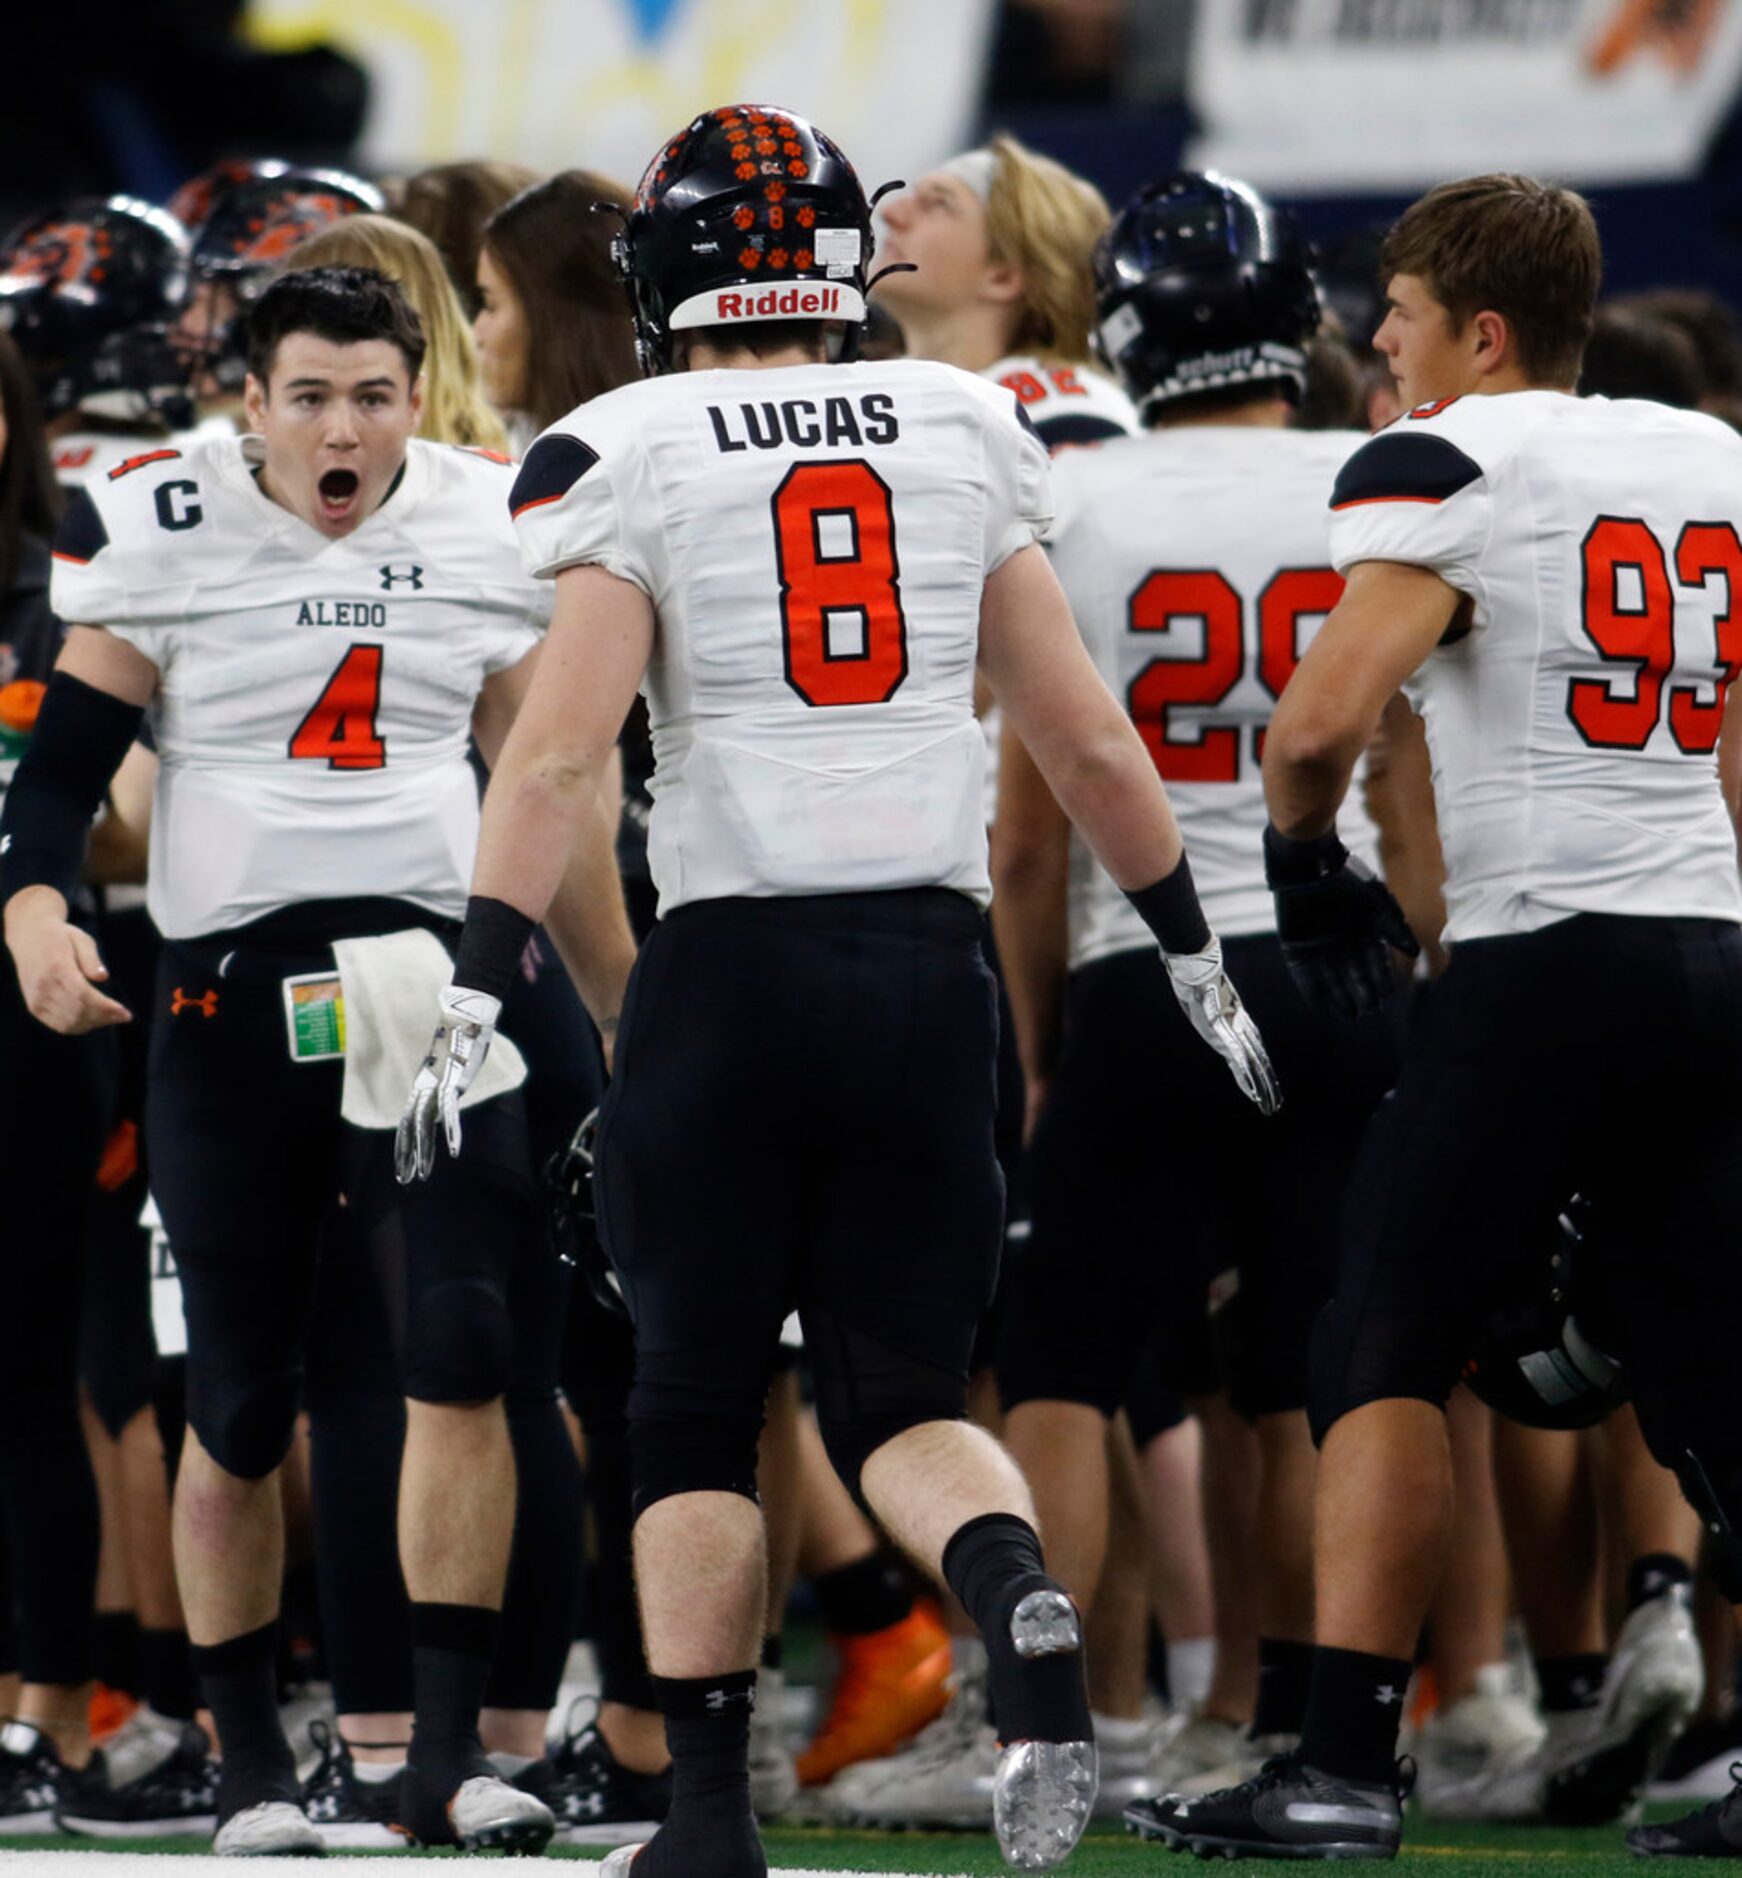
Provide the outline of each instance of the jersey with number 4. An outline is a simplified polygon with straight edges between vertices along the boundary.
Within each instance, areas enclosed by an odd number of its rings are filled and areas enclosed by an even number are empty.
[[[1427,567],[1467,598],[1465,607],[1408,687],[1426,725],[1446,868],[1449,941],[1533,930],[1579,912],[1742,919],[1734,836],[1717,779],[1715,755],[1727,689],[1742,663],[1742,438],[1715,419],[1654,404],[1529,391],[1425,405],[1392,424],[1348,461],[1333,493],[1333,551],[1338,568],[1382,560]]]
[[[1262,835],[1267,820],[1260,764],[1265,728],[1283,687],[1343,586],[1332,569],[1325,502],[1341,464],[1362,441],[1359,434],[1229,426],[1165,428],[1063,456],[1054,465],[1057,519],[1047,544],[1086,643],[1109,688],[1124,702],[1169,791],[1209,923],[1223,937],[1275,931],[1273,900],[1264,882]],[[1071,966],[1154,944],[1146,926],[1073,830],[1069,921]],[[1371,859],[1374,835],[1355,787],[1338,815],[1340,832],[1349,847]]]
[[[580,407],[532,445],[511,498],[528,570],[546,576],[589,562],[644,590],[655,606],[656,642],[644,682],[655,754],[648,856],[662,915],[691,900],[946,886],[986,903],[990,894],[982,804],[983,742],[972,711],[979,614],[986,577],[1044,530],[1050,507],[1047,455],[1010,392],[943,364],[896,361],[679,374],[626,387]]]
[[[529,653],[548,614],[549,592],[524,577],[503,506],[513,472],[508,460],[413,440],[400,480],[377,510],[348,536],[330,540],[267,497],[255,478],[260,440],[234,437],[149,450],[108,470],[70,504],[56,541],[52,601],[64,620],[105,627],[153,662],[160,676],[150,715],[160,767],[153,809],[148,904],[159,929],[171,939],[225,931],[296,902],[357,896],[395,897],[449,918],[463,916],[478,827],[477,784],[467,756],[472,711],[485,678]]]

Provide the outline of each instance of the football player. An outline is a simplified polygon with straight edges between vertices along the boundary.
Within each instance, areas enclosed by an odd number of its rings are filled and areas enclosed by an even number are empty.
[[[1414,1032],[1396,1090],[1372,1123],[1350,1182],[1334,1293],[1315,1331],[1311,1411],[1323,1447],[1317,1503],[1317,1639],[1302,1743],[1245,1784],[1200,1799],[1158,1802],[1138,1824],[1173,1847],[1235,1855],[1392,1857],[1401,1835],[1396,1725],[1452,1509],[1443,1405],[1490,1309],[1568,1192],[1586,1195],[1620,1245],[1619,1343],[1648,1441],[1702,1513],[1727,1593],[1742,1596],[1742,1447],[1729,1329],[1742,1296],[1721,1246],[1742,1197],[1742,906],[1732,816],[1741,772],[1730,686],[1742,663],[1733,596],[1742,573],[1742,441],[1715,419],[1658,405],[1574,397],[1601,269],[1591,211],[1573,192],[1510,174],[1442,184],[1403,214],[1382,253],[1388,311],[1377,337],[1409,413],[1349,458],[1331,496],[1332,559],[1349,584],[1276,708],[1265,752],[1266,858],[1285,958],[1307,997],[1336,1009],[1370,1011],[1389,978],[1395,905],[1350,863],[1336,820],[1352,769],[1385,704],[1404,683],[1426,719],[1445,857],[1450,963]],[[1640,1852],[1734,1852],[1742,1842],[1733,1798],[1685,1821],[1631,1835]]]
[[[1021,746],[1007,734],[997,835],[994,916],[1031,1084],[1048,1090],[1031,1149],[1036,1236],[1015,1276],[997,1358],[1008,1440],[1035,1491],[1044,1529],[1060,1536],[1061,1577],[1079,1598],[1092,1598],[1106,1556],[1105,1426],[1124,1398],[1158,1318],[1213,1320],[1222,1384],[1256,1431],[1261,1459],[1256,1546],[1261,1635],[1259,1699],[1243,1754],[1259,1759],[1299,1731],[1311,1637],[1311,1449],[1305,1421],[1307,1328],[1329,1288],[1341,1187],[1368,1114],[1391,1081],[1397,1047],[1390,1013],[1349,1026],[1309,1009],[1287,977],[1264,884],[1260,753],[1274,700],[1342,588],[1329,563],[1324,498],[1358,434],[1290,430],[1321,308],[1303,243],[1289,220],[1243,184],[1191,172],[1145,187],[1118,216],[1094,257],[1099,340],[1144,417],[1145,435],[1068,453],[1056,464],[1052,559],[1097,669],[1126,706],[1175,806],[1207,910],[1272,1050],[1289,1102],[1273,1122],[1226,1098],[1172,1001],[1153,997],[1147,931],[1080,841]]]
[[[484,1150],[465,1177],[423,1197],[398,1194],[381,1132],[395,1006],[449,966],[441,938],[460,909],[478,808],[467,737],[492,755],[529,682],[543,607],[495,516],[511,471],[490,455],[417,442],[422,331],[397,289],[378,274],[343,268],[286,277],[260,296],[248,325],[250,435],[162,450],[118,466],[73,504],[58,536],[55,600],[72,629],[5,810],[6,935],[32,1012],[68,1035],[127,1020],[91,942],[66,923],[66,901],[91,812],[150,704],[161,766],[153,812],[150,908],[164,935],[148,1103],[155,1194],[179,1262],[188,1322],[188,1427],[177,1492],[177,1563],[198,1672],[223,1745],[217,1851],[316,1851],[277,1712],[275,1659],[282,1539],[276,1472],[293,1435],[318,1231],[337,1200],[375,1257],[401,1355],[408,1427],[399,1506],[402,1563],[411,1600],[416,1720],[398,1821],[424,1842],[541,1847],[553,1824],[543,1805],[495,1778],[477,1743],[478,1708],[491,1660],[513,1515],[514,1478],[501,1400],[510,1349],[505,1287],[513,1240],[534,1197],[515,1064],[476,1110]],[[574,932],[597,921],[585,991],[609,1031],[630,952],[602,819],[581,847],[558,914]]]
[[[872,226],[863,190],[834,143],[790,112],[745,105],[705,113],[665,145],[644,175],[622,245],[644,357],[661,376],[586,404],[533,445],[512,494],[527,565],[559,587],[542,679],[492,785],[461,955],[401,1130],[404,1175],[432,1167],[438,1130],[458,1149],[458,1097],[485,1057],[499,1002],[638,685],[647,693],[656,757],[650,851],[662,914],[636,965],[618,1074],[600,1115],[600,1227],[635,1320],[636,1563],[649,1658],[675,1761],[672,1812],[648,1847],[611,1856],[606,1871],[749,1878],[767,1870],[751,1812],[746,1761],[764,1607],[756,1438],[783,1317],[796,1301],[817,1379],[820,1426],[837,1469],[902,1544],[955,1591],[984,1637],[1003,1751],[993,1784],[999,1843],[1013,1864],[1045,1870],[1067,1855],[1087,1819],[1096,1780],[1076,1609],[1045,1571],[1026,1488],[1002,1448],[964,1420],[971,1344],[992,1283],[1003,1209],[993,1145],[995,1005],[979,942],[988,889],[975,661],[1155,932],[1177,992],[1254,1101],[1275,1104],[1269,1065],[1198,906],[1159,778],[1083,652],[1037,540],[1049,513],[1047,455],[1009,391],[932,363],[827,364],[826,325],[862,320]]]

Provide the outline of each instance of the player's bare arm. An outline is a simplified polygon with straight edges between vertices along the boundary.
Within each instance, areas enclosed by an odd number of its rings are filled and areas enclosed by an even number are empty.
[[[979,661],[1015,735],[1026,744],[1045,784],[1156,934],[1176,995],[1201,1037],[1224,1058],[1243,1092],[1268,1114],[1280,1103],[1280,1095],[1257,1029],[1222,968],[1220,943],[1208,929],[1193,887],[1181,837],[1163,784],[1132,722],[1106,687],[1078,632],[1065,595],[1043,549],[1033,543],[1008,557],[986,581],[981,612]]]
[[[532,930],[548,913],[578,848],[603,817],[603,789],[622,725],[653,650],[654,618],[651,602],[639,588],[588,564],[559,572],[555,607],[538,678],[506,739],[485,800],[472,892],[451,988],[442,997],[442,1021],[400,1124],[396,1165],[401,1182],[427,1177],[433,1167],[438,1114],[451,1155],[460,1151],[459,1102],[485,1060],[500,1007],[500,993],[483,987],[504,985]],[[590,917],[570,965],[585,1001],[596,996],[608,1016],[619,1010],[632,954]]]
[[[609,1063],[624,989],[635,952],[614,851],[621,791],[620,762],[614,745],[587,798],[587,807],[566,868],[556,888],[549,913],[549,931],[589,1013],[600,1032]],[[541,646],[518,663],[486,679],[474,716],[474,734],[487,764],[495,771],[514,722],[534,689],[534,676],[544,650]]]
[[[1445,871],[1432,792],[1431,768],[1423,724],[1401,691],[1383,709],[1378,732],[1368,747],[1364,778],[1364,804],[1379,833],[1379,860],[1384,881],[1398,900],[1435,976],[1446,966],[1448,955],[1440,940],[1446,917],[1444,894]]]
[[[1334,821],[1361,752],[1370,744],[1390,698],[1444,637],[1464,598],[1436,574],[1411,564],[1359,562],[1349,572],[1344,594],[1290,679],[1271,721],[1262,764],[1271,825],[1265,835],[1266,875],[1276,896],[1279,937],[1292,974],[1307,1000],[1352,1019],[1377,1009],[1396,988],[1391,952],[1414,956],[1420,948],[1395,898],[1337,839]]]
[[[1015,1025],[1027,1100],[1025,1134],[1032,1133],[1058,1047],[1068,955],[1067,904],[1070,824],[1019,737],[1006,725],[1001,738],[996,819],[991,842],[994,929]]]
[[[109,976],[92,937],[69,920],[68,890],[82,863],[89,822],[131,746],[140,711],[156,689],[158,670],[143,654],[98,628],[75,626],[62,649],[35,734],[8,795],[5,845],[5,935],[29,1010],[48,1027],[67,1036],[130,1020],[129,1010],[98,988]],[[27,844],[20,832],[28,826],[33,835]]]
[[[1742,690],[1732,687],[1727,700],[1718,749],[1718,770],[1721,790],[1737,834],[1739,861],[1742,861]]]

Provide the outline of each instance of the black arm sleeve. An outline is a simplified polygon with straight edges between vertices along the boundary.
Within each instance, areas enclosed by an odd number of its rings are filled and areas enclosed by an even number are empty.
[[[0,904],[25,887],[40,884],[55,888],[70,899],[83,863],[90,826],[114,775],[139,731],[142,710],[61,671],[51,676],[34,730],[9,789],[0,821]]]

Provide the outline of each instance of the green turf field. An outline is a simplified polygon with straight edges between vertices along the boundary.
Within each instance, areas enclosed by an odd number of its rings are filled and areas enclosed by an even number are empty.
[[[1574,1831],[1451,1824],[1414,1820],[1403,1853],[1390,1870],[1414,1878],[1517,1878],[1534,1869],[1546,1868],[1567,1878],[1638,1878],[1648,1868],[1625,1852],[1619,1827]],[[778,1871],[892,1873],[917,1878],[977,1878],[1006,1871],[989,1835],[871,1834],[796,1828],[766,1832],[771,1867]],[[1132,1878],[1161,1871],[1193,1872],[1198,1862],[1105,1828],[1091,1834],[1061,1871],[1075,1878]],[[0,1839],[0,1852],[115,1852],[200,1853],[204,1843],[187,1838],[99,1843],[70,1836]],[[594,1859],[602,1855],[593,1849],[553,1848],[553,1855]],[[1673,1816],[1680,1807],[1653,1808],[1654,1815]]]

